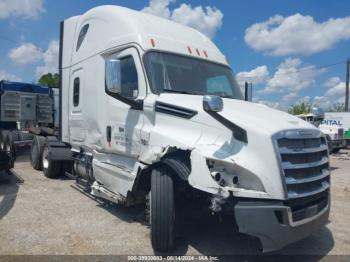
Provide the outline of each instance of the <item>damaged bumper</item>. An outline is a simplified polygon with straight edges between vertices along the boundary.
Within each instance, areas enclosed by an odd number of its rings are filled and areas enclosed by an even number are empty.
[[[281,249],[287,245],[302,239],[316,232],[327,223],[329,215],[329,199],[322,210],[318,211],[316,207],[311,207],[307,210],[304,211],[310,215],[307,218],[294,222],[291,208],[282,204],[273,204],[266,202],[238,202],[235,207],[235,211],[236,221],[240,232],[246,234],[258,237],[262,244],[263,252],[268,252]]]

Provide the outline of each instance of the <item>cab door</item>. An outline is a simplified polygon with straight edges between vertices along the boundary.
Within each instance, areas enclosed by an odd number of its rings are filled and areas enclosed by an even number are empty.
[[[106,148],[107,150],[117,154],[132,158],[138,158],[140,151],[140,134],[143,123],[143,109],[137,105],[142,105],[142,101],[145,96],[145,81],[139,55],[136,48],[129,48],[109,56],[105,59],[113,60],[120,65],[114,70],[118,79],[119,90],[112,90],[111,88],[105,87],[105,91],[107,95],[107,105],[106,142]]]
[[[146,83],[140,56],[136,48],[130,48],[111,54],[105,56],[105,82],[104,84],[106,101],[105,132],[102,151],[94,153],[94,172],[95,178],[107,188],[113,192],[125,195],[130,188],[135,177],[133,171],[141,150],[141,131],[143,124],[143,113],[142,102],[145,97],[146,91]]]

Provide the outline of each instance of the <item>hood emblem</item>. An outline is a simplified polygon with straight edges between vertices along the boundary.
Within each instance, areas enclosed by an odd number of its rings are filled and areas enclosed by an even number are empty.
[[[314,134],[315,133],[311,130],[299,130],[298,133],[300,136],[313,136]]]

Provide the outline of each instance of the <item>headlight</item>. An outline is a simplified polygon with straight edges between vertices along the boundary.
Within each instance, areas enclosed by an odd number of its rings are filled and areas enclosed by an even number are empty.
[[[234,163],[227,162],[214,159],[207,159],[207,165],[209,169],[211,175],[214,180],[221,186],[226,187],[230,187],[243,188],[243,189],[259,191],[266,192],[262,183],[258,177],[254,174],[248,170]]]

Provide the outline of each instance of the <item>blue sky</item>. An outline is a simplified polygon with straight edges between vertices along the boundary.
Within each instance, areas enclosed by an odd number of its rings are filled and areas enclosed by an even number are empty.
[[[30,82],[35,82],[42,73],[56,70],[58,49],[59,22],[71,16],[80,14],[95,6],[106,4],[113,4],[141,10],[186,24],[200,30],[211,38],[228,58],[239,82],[250,81],[254,83],[254,100],[275,107],[285,110],[292,104],[301,99],[313,101],[326,108],[344,100],[345,76],[345,60],[350,57],[350,2],[341,0],[326,1],[320,0],[298,1],[284,0],[246,1],[180,0],[139,0],[135,1],[113,0],[76,0],[72,1],[64,0],[59,1],[49,0],[0,0],[0,78]],[[323,68],[322,65],[339,64]]]

